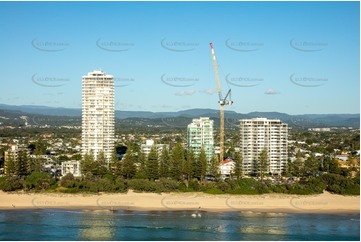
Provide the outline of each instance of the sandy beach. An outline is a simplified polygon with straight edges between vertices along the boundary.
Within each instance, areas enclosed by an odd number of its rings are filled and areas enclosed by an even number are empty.
[[[327,192],[317,195],[310,195],[304,196],[298,195],[276,194],[252,195],[212,195],[201,193],[164,193],[160,194],[150,193],[138,193],[131,191],[125,194],[101,194],[97,195],[81,194],[41,193],[10,193],[0,192],[0,210],[17,209],[46,209],[50,208],[65,209],[100,210],[108,211],[111,210],[143,210],[150,211],[195,210],[215,212],[235,211],[249,213],[253,212],[278,213],[359,213],[360,209],[360,196],[344,196],[331,194]]]

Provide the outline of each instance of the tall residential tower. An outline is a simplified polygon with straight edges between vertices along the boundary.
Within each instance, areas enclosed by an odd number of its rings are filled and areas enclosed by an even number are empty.
[[[110,162],[114,148],[114,83],[113,76],[107,74],[102,71],[95,70],[82,77],[82,155],[89,154],[93,154],[96,160],[100,152],[104,152],[105,157],[107,162]]]
[[[188,149],[192,149],[197,156],[200,153],[202,146],[206,154],[208,161],[212,159],[214,152],[213,126],[213,120],[211,120],[207,117],[202,117],[198,119],[193,119],[191,124],[188,125],[187,130],[187,139]]]
[[[279,120],[262,118],[254,118],[252,119],[246,119],[240,120],[240,146],[243,159],[243,170],[244,174],[257,174],[257,164],[261,151],[265,148],[267,151],[269,159],[269,163],[268,172],[275,174],[280,174],[286,169],[287,161],[287,147],[288,125]]]

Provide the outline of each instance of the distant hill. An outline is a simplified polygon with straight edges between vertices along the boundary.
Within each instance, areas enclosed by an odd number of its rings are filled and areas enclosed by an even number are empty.
[[[252,112],[247,114],[243,114],[232,111],[225,111],[226,124],[237,125],[239,119],[259,117],[263,117],[271,119],[279,119],[293,127],[347,127],[360,128],[360,114],[315,114],[293,115],[277,112]],[[123,120],[128,119],[143,119],[142,122],[155,124],[160,123],[159,125],[172,123],[172,125],[178,124],[182,127],[193,118],[202,117],[209,117],[214,119],[217,124],[219,121],[219,110],[211,109],[191,109],[174,112],[160,112],[138,111],[115,111],[115,117]],[[0,104],[0,115],[4,116],[8,115],[12,118],[17,115],[39,116],[59,116],[63,120],[67,119],[66,117],[73,122],[81,120],[81,108],[57,108],[44,106],[24,105],[19,106]],[[48,117],[49,121],[54,118]]]
[[[0,104],[0,110],[7,110],[20,111],[25,113],[36,114],[46,115],[59,116],[81,116],[81,109],[71,108],[57,108],[45,106],[26,105],[22,105],[18,106],[12,105]]]

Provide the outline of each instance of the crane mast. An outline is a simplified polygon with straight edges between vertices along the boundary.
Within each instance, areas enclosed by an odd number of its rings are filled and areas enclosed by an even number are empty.
[[[222,162],[224,158],[224,106],[227,105],[232,105],[234,101],[231,101],[231,89],[229,89],[224,99],[223,97],[221,87],[219,79],[218,67],[214,50],[213,45],[211,42],[210,45],[212,57],[214,71],[217,87],[218,94],[219,100],[218,102],[220,106],[220,162]],[[229,100],[226,99],[229,97]]]

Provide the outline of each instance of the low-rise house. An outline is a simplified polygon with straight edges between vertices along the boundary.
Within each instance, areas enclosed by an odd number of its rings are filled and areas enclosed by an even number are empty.
[[[230,158],[226,158],[221,164],[219,168],[220,170],[222,180],[223,179],[230,178],[232,174],[235,167],[235,162]]]

